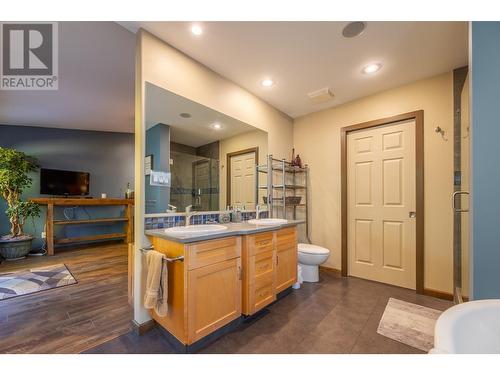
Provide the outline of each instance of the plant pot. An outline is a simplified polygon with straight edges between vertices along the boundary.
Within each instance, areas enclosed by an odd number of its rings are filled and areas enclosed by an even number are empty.
[[[25,258],[27,254],[31,251],[32,245],[33,237],[29,236],[24,236],[22,237],[9,239],[1,238],[0,241],[0,255],[7,260],[15,260]]]

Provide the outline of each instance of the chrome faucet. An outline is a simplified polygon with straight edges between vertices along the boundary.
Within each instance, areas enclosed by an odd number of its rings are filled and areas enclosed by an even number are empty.
[[[185,214],[186,217],[185,222],[185,226],[189,226],[190,224],[191,217],[196,215],[197,214],[196,211],[192,211],[193,205],[189,205],[186,207]]]
[[[260,219],[260,215],[264,210],[263,211],[264,206],[262,206],[258,204],[257,204],[255,208],[256,210],[256,219]]]

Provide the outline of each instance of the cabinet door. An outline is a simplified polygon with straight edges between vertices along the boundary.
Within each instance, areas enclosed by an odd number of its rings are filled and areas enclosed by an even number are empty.
[[[188,271],[188,345],[220,328],[235,319],[241,317],[241,258],[233,258],[225,261]]]
[[[276,293],[278,293],[293,285],[297,280],[297,237],[295,228],[287,228],[277,232],[276,247]]]

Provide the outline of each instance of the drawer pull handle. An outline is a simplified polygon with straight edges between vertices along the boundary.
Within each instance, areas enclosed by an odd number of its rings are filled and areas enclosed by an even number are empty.
[[[267,246],[267,245],[271,244],[271,241],[268,240],[268,241],[257,242],[259,243],[255,244],[259,247]]]

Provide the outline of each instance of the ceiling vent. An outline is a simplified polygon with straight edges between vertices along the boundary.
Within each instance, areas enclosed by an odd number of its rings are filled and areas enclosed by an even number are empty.
[[[326,87],[321,89],[307,94],[311,101],[315,104],[323,103],[330,100],[334,97],[334,95],[332,91],[329,87]]]

